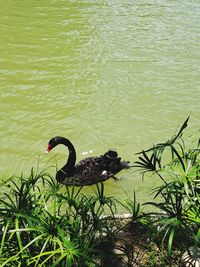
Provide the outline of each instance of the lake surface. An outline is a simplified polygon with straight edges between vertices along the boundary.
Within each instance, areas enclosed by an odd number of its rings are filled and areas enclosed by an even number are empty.
[[[0,61],[1,119],[0,144],[1,148],[0,161],[0,173],[3,178],[13,174],[29,173],[31,167],[36,166],[39,157],[39,168],[42,169],[46,166],[55,165],[55,158],[59,167],[66,161],[67,153],[61,145],[48,155],[44,154],[49,139],[56,135],[62,135],[70,139],[76,147],[78,159],[102,154],[109,148],[116,149],[122,158],[134,162],[136,158],[135,153],[149,147],[154,143],[168,139],[190,114],[189,128],[185,131],[188,136],[199,131],[200,103],[200,0],[155,1],[151,0],[92,0],[70,1],[8,0],[0,2]],[[131,171],[125,171],[120,174],[124,178],[118,182],[110,180],[105,183],[106,193],[124,198],[127,194],[131,197],[135,189],[141,201],[148,199],[148,192],[157,181],[150,179],[143,180]],[[86,193],[94,189],[87,187]]]

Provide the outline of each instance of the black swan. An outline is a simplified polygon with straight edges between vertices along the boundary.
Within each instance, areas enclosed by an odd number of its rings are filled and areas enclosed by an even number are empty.
[[[78,186],[91,185],[100,182],[104,181],[110,178],[115,178],[114,175],[124,168],[129,168],[129,161],[121,161],[121,159],[115,151],[110,150],[103,155],[96,157],[89,157],[82,160],[75,165],[76,159],[76,153],[75,149],[73,145],[69,140],[65,138],[60,136],[56,136],[50,140],[48,144],[47,153],[51,151],[55,147],[59,144],[62,144],[68,147],[69,153],[68,159],[66,164],[57,172],[56,177],[57,181],[65,185],[74,185]]]

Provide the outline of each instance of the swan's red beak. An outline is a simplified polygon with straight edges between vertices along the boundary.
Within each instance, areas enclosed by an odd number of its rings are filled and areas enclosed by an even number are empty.
[[[49,143],[47,150],[46,149],[46,153],[49,153],[51,151],[52,147]]]

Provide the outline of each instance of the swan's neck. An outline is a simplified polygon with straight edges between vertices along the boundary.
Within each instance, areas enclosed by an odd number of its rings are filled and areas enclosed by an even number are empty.
[[[68,147],[69,153],[68,159],[67,162],[61,169],[62,170],[69,175],[73,174],[74,170],[74,168],[76,160],[76,153],[75,149],[73,145],[68,139],[64,138],[62,141],[62,144]]]

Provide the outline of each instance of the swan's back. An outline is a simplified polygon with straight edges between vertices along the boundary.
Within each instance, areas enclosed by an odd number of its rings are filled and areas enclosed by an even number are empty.
[[[78,163],[76,164],[75,169],[74,177],[79,179],[85,184],[92,184],[98,182],[107,180],[110,177],[112,177],[121,170],[128,167],[129,162],[121,161],[121,159],[118,155],[116,151],[109,150],[109,151],[105,153],[105,154],[98,157],[90,157],[82,160]]]

